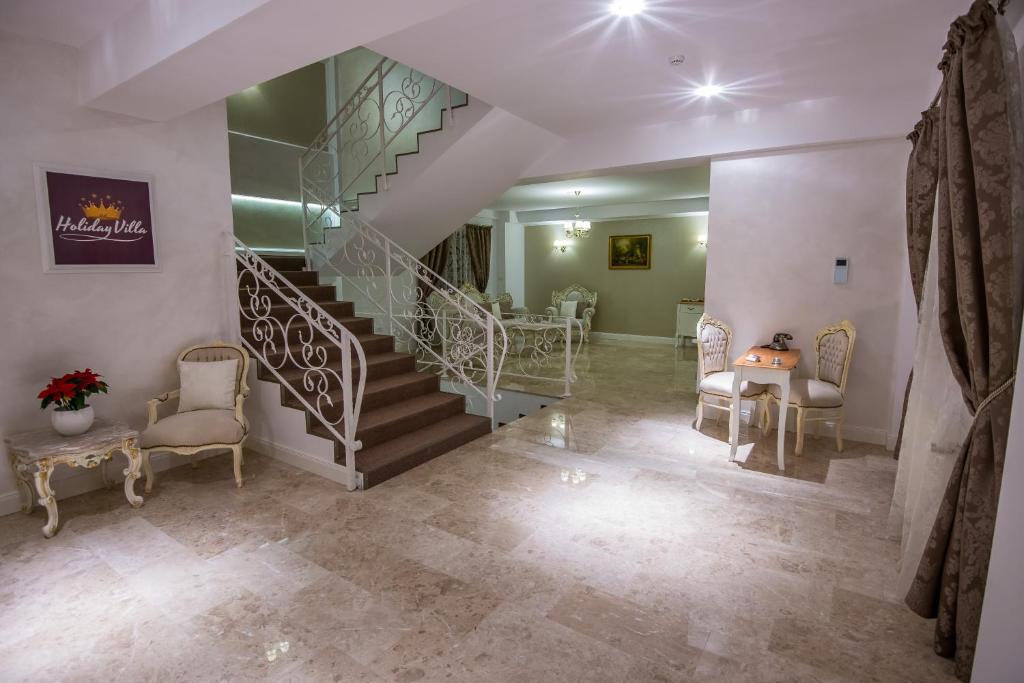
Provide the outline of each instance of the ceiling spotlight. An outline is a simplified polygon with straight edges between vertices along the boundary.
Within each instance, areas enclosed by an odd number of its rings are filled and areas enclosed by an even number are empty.
[[[611,11],[617,15],[626,17],[635,15],[643,11],[645,6],[644,0],[615,0],[611,5]]]
[[[708,98],[719,95],[723,92],[723,87],[718,85],[708,84],[699,87],[694,90],[694,94],[698,96]]]

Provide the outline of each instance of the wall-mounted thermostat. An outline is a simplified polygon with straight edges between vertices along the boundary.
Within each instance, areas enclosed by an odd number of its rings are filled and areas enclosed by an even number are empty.
[[[846,257],[840,257],[835,259],[834,270],[834,284],[846,284],[848,280],[849,259]]]

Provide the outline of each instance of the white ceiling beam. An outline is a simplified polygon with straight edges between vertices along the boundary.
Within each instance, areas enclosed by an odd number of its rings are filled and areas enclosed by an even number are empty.
[[[441,15],[477,0],[390,0],[370,4],[361,0],[141,0],[133,10],[119,18],[104,32],[81,49],[79,94],[82,105],[151,120],[168,120],[295,69]]]
[[[709,197],[690,198],[596,206],[582,206],[579,211],[582,219],[596,222],[608,220],[631,219],[699,214],[708,212]],[[556,209],[521,211],[517,212],[518,221],[525,224],[534,224],[569,221],[574,219],[577,210],[574,206]]]

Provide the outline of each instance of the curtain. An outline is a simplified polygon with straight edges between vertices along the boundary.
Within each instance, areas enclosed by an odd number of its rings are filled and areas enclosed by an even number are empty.
[[[441,273],[442,277],[456,287],[460,288],[474,281],[466,232],[463,227],[451,234],[447,239],[449,255],[446,269]]]
[[[491,243],[491,226],[481,226],[466,224],[465,231],[473,278],[477,289],[482,292],[486,290],[489,278],[489,274]]]
[[[446,269],[449,258],[449,249],[448,240],[443,240],[419,260],[429,271],[418,269],[417,275],[417,302],[416,333],[418,338],[425,340],[433,338],[436,327],[436,321],[430,308],[427,303],[427,299],[432,289],[439,281],[437,275],[441,273]]]
[[[935,262],[937,286],[938,327],[949,365],[972,421],[967,436],[959,450],[906,602],[921,617],[936,617],[935,652],[955,659],[957,674],[964,681],[970,677],[985,586],[1012,399],[1021,305],[1021,243],[1024,221],[1015,193],[1024,178],[1020,174],[1020,87],[1015,50],[1000,33],[996,12],[987,0],[975,0],[969,11],[951,25],[941,66],[944,77],[941,91],[938,200]]]
[[[936,266],[937,237],[934,233],[930,242],[930,265],[922,278],[922,299],[919,306],[919,321],[914,358],[913,386],[906,408],[897,474],[890,514],[891,534],[900,540],[899,572],[892,594],[897,600],[906,596],[914,579],[961,445],[968,434],[972,418],[961,397],[960,387],[950,371],[938,324],[938,282]]]
[[[923,287],[931,240],[938,176],[938,128],[939,108],[933,104],[929,109],[922,113],[922,118],[908,137],[913,146],[908,163],[906,195],[907,237],[910,277],[920,322],[920,311],[923,293]],[[901,454],[908,406],[914,374],[912,369],[907,381],[900,424],[894,451],[898,459]]]

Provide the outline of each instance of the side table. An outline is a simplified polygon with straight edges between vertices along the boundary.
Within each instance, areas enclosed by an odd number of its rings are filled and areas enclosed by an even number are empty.
[[[51,538],[57,533],[59,526],[57,502],[49,481],[54,468],[60,464],[76,467],[95,468],[119,451],[128,458],[128,466],[123,473],[125,477],[125,495],[130,505],[137,508],[143,504],[143,498],[134,492],[134,483],[140,477],[141,455],[137,445],[138,432],[123,423],[99,419],[85,434],[72,437],[64,437],[47,428],[11,435],[6,438],[13,470],[23,498],[22,511],[32,513],[33,497],[29,479],[31,473],[40,504],[47,508],[48,520],[43,529],[44,537]]]

